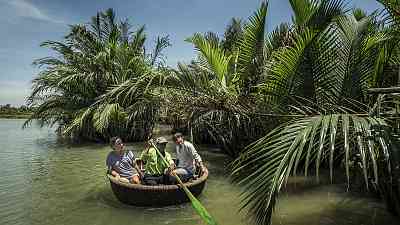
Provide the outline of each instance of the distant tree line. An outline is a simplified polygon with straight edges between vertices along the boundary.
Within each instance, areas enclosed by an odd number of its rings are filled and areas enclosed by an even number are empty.
[[[7,104],[3,105],[0,105],[0,117],[13,118],[18,117],[16,118],[27,117],[31,115],[33,110],[32,108],[25,105],[22,105],[18,107],[12,106],[10,105],[12,104]]]

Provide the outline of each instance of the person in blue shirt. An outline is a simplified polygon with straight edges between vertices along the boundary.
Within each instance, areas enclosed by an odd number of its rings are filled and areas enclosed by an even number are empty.
[[[132,151],[126,151],[123,143],[120,137],[112,137],[110,140],[110,145],[113,150],[108,155],[106,160],[107,172],[121,181],[125,182],[129,182],[135,184],[140,184],[140,176],[135,161],[135,157]]]

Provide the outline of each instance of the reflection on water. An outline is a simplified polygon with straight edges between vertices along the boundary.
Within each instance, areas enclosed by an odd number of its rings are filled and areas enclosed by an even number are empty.
[[[3,174],[0,180],[0,224],[44,224],[74,224],[78,225],[95,224],[147,224],[151,225],[162,224],[203,224],[199,217],[195,214],[190,204],[186,204],[161,208],[143,208],[125,205],[118,202],[112,193],[105,176],[104,161],[110,147],[104,144],[89,144],[77,146],[72,146],[57,142],[53,131],[48,129],[41,129],[34,127],[21,131],[23,120],[0,120],[0,142],[2,146],[0,153],[0,168]],[[282,194],[273,219],[273,224],[396,224],[396,219],[385,212],[383,205],[370,199],[353,198],[332,186],[323,186],[302,191],[295,194]],[[246,215],[238,212],[240,201],[238,188],[230,184],[225,168],[229,160],[225,156],[209,151],[200,151],[210,171],[210,176],[200,200],[217,219],[221,225],[235,225],[246,224]],[[137,154],[143,148],[141,143],[127,146]],[[173,146],[168,144],[170,151]]]

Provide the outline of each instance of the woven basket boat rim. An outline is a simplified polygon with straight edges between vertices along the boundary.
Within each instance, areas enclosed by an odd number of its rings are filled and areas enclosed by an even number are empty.
[[[181,188],[180,185],[157,185],[153,186],[147,185],[137,184],[133,184],[119,181],[113,176],[109,174],[107,174],[109,181],[117,185],[126,187],[126,188],[142,190],[150,190],[154,191],[161,190],[159,191],[172,190],[176,190]],[[184,183],[185,186],[189,188],[189,187],[198,185],[198,184],[202,183],[207,180],[208,176],[208,170],[209,169],[205,168],[205,172],[201,176],[194,180]]]

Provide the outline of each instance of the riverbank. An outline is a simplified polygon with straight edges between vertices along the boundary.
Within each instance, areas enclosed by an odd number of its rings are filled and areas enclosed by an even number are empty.
[[[34,109],[23,105],[24,106],[15,107],[17,106],[12,106],[9,104],[5,104],[7,105],[0,105],[0,118],[15,119],[25,119],[29,118],[32,114]]]
[[[0,113],[0,118],[3,119],[27,119],[33,114],[29,113],[31,114],[4,114]]]

